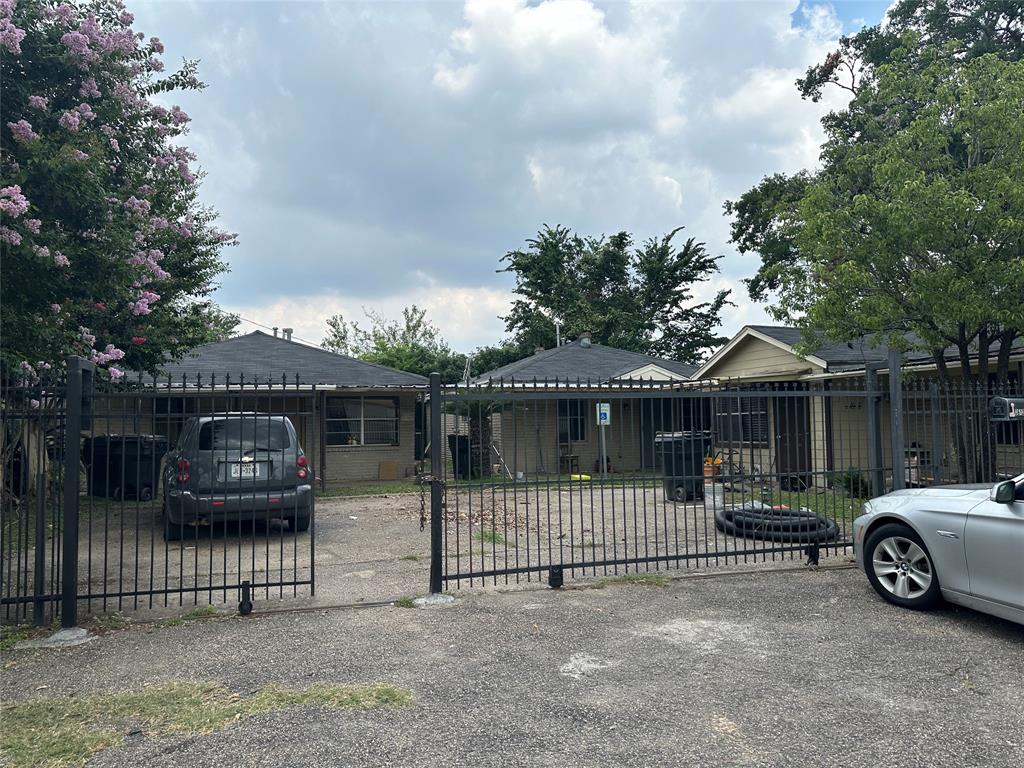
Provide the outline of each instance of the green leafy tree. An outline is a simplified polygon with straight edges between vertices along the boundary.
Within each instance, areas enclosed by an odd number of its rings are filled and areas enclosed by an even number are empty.
[[[681,228],[659,239],[653,238],[634,248],[632,236],[624,231],[607,238],[582,237],[565,228],[544,226],[527,244],[527,249],[509,252],[501,260],[508,265],[502,270],[516,275],[516,298],[505,325],[520,349],[555,346],[555,322],[561,323],[562,332],[568,339],[588,332],[596,342],[624,349],[695,363],[708,350],[726,341],[716,333],[722,308],[729,303],[727,290],[718,291],[710,301],[695,302],[693,286],[709,280],[717,271],[719,258],[708,254],[703,243],[690,238],[677,247],[674,241]]]
[[[466,356],[453,351],[441,336],[439,330],[426,316],[426,310],[413,305],[402,310],[402,320],[390,320],[374,310],[364,310],[371,324],[366,329],[354,321],[346,321],[342,315],[336,315],[328,320],[328,331],[321,345],[326,349],[358,358],[362,360],[426,376],[433,372],[440,373],[444,382],[456,382],[462,379],[465,367]]]
[[[1024,62],[1003,60],[992,53],[960,62],[953,44],[921,50],[915,33],[908,33],[907,48],[896,50],[849,106],[874,139],[851,141],[845,130],[833,129],[825,146],[826,168],[809,188],[800,208],[804,222],[796,241],[808,268],[805,284],[796,287],[797,304],[807,307],[806,324],[838,339],[866,333],[898,342],[909,331],[935,352],[935,361],[943,370],[947,346],[957,349],[969,380],[987,382],[993,351],[997,350],[999,373],[1005,376],[1011,345],[1024,321]],[[970,361],[973,350],[979,354],[976,365]]]
[[[731,227],[731,240],[741,254],[755,254],[760,257],[760,265],[753,277],[743,280],[752,300],[764,302],[777,293],[791,294],[794,287],[802,281],[804,272],[795,238],[802,223],[799,212],[799,206],[812,178],[808,172],[802,171],[790,176],[779,173],[768,176],[736,201],[726,201],[725,212],[734,217]],[[778,319],[788,319],[791,314],[784,310],[774,312]]]
[[[165,107],[161,102],[176,91],[201,89],[194,62],[186,62],[180,71],[164,76],[161,41],[135,32],[132,17],[117,0],[97,0],[87,3],[15,2],[4,0],[0,3],[0,77],[3,83],[3,117],[0,123],[0,249],[2,362],[32,375],[72,354],[87,356],[118,379],[125,368],[153,371],[166,356],[177,357],[199,344],[219,338],[233,323],[210,300],[217,276],[226,269],[220,253],[235,237],[214,228],[216,213],[199,202],[200,175],[189,166],[195,158],[181,143],[190,119],[179,107]]]
[[[996,0],[905,0],[889,10],[889,22],[841,40],[839,48],[797,83],[805,97],[817,99],[825,87],[845,87],[853,96],[849,106],[822,119],[827,135],[819,173],[769,177],[725,209],[734,216],[731,239],[742,253],[758,253],[762,263],[747,287],[754,299],[774,298],[773,315],[808,328],[809,346],[821,334],[840,341],[867,334],[880,341],[904,345],[908,334],[931,350],[945,377],[946,349],[956,348],[969,381],[985,381],[991,369],[1005,378],[1011,349],[1022,328],[1021,311],[1021,127],[1020,73],[1024,44],[1022,3]]]

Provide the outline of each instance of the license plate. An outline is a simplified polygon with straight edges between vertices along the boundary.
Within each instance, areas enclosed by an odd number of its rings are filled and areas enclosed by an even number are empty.
[[[231,478],[258,478],[260,475],[259,464],[251,463],[231,464]]]

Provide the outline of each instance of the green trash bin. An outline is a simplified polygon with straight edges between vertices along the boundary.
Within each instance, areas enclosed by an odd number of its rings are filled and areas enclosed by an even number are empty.
[[[669,501],[685,502],[703,498],[704,481],[703,468],[705,456],[710,455],[712,444],[711,432],[706,431],[685,431],[681,432],[656,432],[654,440],[660,470],[663,474],[663,483],[665,498]]]

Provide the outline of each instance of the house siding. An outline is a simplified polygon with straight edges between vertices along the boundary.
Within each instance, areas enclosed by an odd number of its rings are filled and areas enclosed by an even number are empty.
[[[823,371],[821,367],[776,346],[754,337],[747,337],[740,342],[727,355],[704,374],[706,378],[717,378],[721,379],[742,378],[748,381],[759,381],[776,379],[781,376],[794,376],[798,374],[819,373]]]

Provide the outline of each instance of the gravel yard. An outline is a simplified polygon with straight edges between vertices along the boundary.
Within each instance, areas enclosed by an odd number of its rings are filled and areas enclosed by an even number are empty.
[[[1019,683],[1024,677],[1024,632],[1021,627],[966,610],[949,608],[924,614],[899,610],[879,600],[855,569],[758,573],[712,578],[682,577],[663,587],[611,582],[601,589],[527,589],[504,593],[473,592],[447,607],[314,610],[196,620],[173,626],[134,625],[70,650],[16,650],[5,654],[2,694],[6,703],[47,696],[59,708],[67,697],[207,680],[247,698],[272,685],[301,690],[312,685],[388,685],[411,694],[412,702],[396,708],[353,710],[298,703],[233,721],[206,732],[166,733],[127,717],[113,723],[116,745],[97,754],[89,766],[414,766],[603,765],[838,766],[912,765],[1007,768],[1024,762],[1024,710]],[[402,550],[369,552],[369,571]]]

